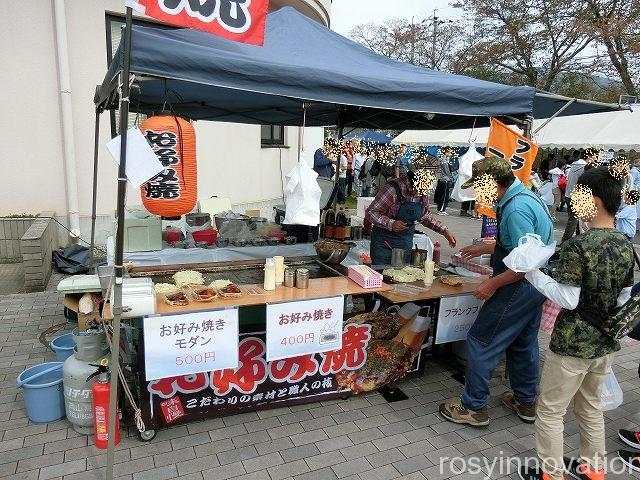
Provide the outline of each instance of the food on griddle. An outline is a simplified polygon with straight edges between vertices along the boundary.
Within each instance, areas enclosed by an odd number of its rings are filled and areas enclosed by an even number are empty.
[[[236,285],[232,283],[229,284],[219,289],[218,290],[221,296],[226,297],[238,297],[242,296],[242,292],[240,288]]]
[[[204,277],[200,272],[192,270],[182,270],[175,273],[172,277],[175,282],[176,286],[181,287],[191,284],[198,285],[204,285]]]
[[[423,281],[425,277],[425,273],[422,269],[414,267],[408,266],[401,269],[387,269],[383,270],[383,276],[390,278],[392,281],[402,283],[411,283],[417,281]]]
[[[199,288],[195,286],[191,286],[191,289],[194,299],[199,302],[209,302],[214,300],[218,295],[216,290],[210,287],[201,287]]]
[[[353,371],[343,370],[335,375],[340,389],[348,389],[355,393],[369,392],[381,386],[397,380],[403,377],[411,366],[413,361],[413,353],[407,345],[395,341],[381,340],[371,340],[367,346],[367,361],[360,369]]]
[[[165,302],[172,306],[185,306],[189,304],[189,300],[186,294],[181,291],[177,291],[179,292],[172,293],[165,296]]]
[[[446,285],[458,287],[463,285],[464,281],[461,276],[454,276],[450,275],[448,276],[444,276],[440,277],[440,281],[444,284]]]
[[[209,284],[209,287],[214,288],[218,290],[223,288],[233,283],[229,280],[223,279],[217,279],[219,280],[215,280]]]
[[[179,290],[177,286],[173,284],[165,283],[158,283],[154,285],[154,289],[156,294],[165,295],[173,293]]]
[[[367,324],[371,325],[371,330],[370,332],[372,339],[379,340],[390,340],[396,336],[402,326],[402,321],[397,317],[391,314],[381,311],[376,312],[369,312],[360,314],[350,318],[344,322],[346,325],[351,324]]]

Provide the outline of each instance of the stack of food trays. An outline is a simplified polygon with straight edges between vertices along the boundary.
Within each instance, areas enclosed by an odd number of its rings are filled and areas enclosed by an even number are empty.
[[[202,274],[194,270],[182,270],[173,275],[174,284],[166,283],[160,283],[155,285],[155,292],[162,297],[165,303],[171,306],[186,306],[192,303],[209,303],[214,302],[219,298],[241,297],[243,294],[239,286],[228,280],[216,280],[207,286]]]

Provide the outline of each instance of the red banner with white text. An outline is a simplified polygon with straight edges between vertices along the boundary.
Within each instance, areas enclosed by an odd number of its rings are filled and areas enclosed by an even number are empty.
[[[235,41],[256,45],[263,45],[266,20],[270,0],[126,0],[125,4],[137,11],[165,23],[181,27],[191,28],[203,31]]]

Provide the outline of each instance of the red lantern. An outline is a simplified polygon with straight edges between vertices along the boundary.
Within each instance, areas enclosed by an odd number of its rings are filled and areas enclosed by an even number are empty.
[[[178,217],[191,211],[197,203],[197,172],[195,131],[190,122],[180,117],[172,115],[162,115],[151,117],[140,124],[140,129],[163,165],[165,170],[141,186],[141,195],[144,206],[151,213],[165,217]]]

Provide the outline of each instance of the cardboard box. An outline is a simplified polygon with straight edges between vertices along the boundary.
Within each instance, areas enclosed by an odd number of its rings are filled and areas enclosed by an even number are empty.
[[[86,331],[94,319],[97,322],[103,321],[100,316],[99,311],[95,308],[91,313],[87,314],[79,312],[79,302],[83,294],[64,294],[63,305],[77,316],[78,326],[79,331]]]

